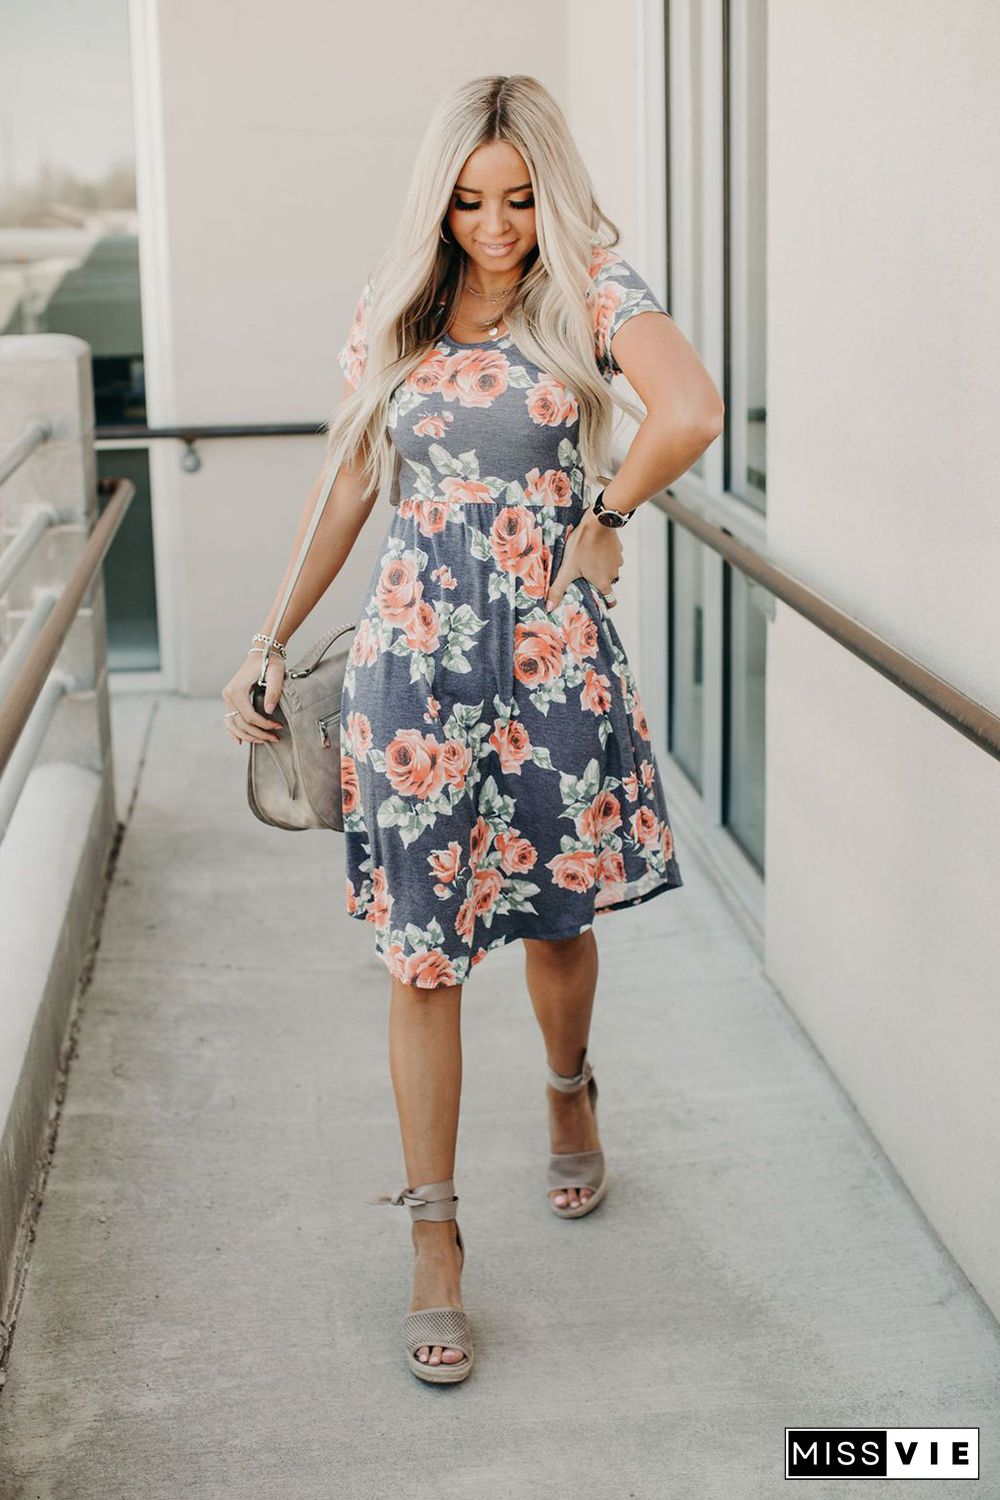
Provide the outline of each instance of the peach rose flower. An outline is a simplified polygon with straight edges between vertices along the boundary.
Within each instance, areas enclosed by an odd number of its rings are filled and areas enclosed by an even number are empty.
[[[379,653],[379,645],[377,636],[373,630],[369,620],[365,618],[358,624],[352,644],[350,659],[353,666],[371,665],[377,658]]]
[[[633,723],[639,735],[644,739],[648,741],[650,738],[650,732],[644,711],[641,702],[636,698],[635,705],[633,709]]]
[[[622,778],[622,787],[628,801],[637,801],[639,793],[638,777],[634,771]]]
[[[531,869],[537,861],[537,850],[527,839],[520,836],[516,830],[497,834],[496,844],[501,856],[501,867],[507,874],[523,873]]]
[[[493,907],[503,887],[504,877],[500,870],[494,867],[476,869],[473,876],[473,901],[475,913],[480,916],[488,913]]]
[[[376,589],[376,601],[381,617],[389,622],[401,624],[407,623],[414,606],[422,596],[422,584],[418,581],[416,560],[410,555],[391,559],[382,569]]]
[[[434,988],[452,985],[456,983],[454,968],[447,956],[438,949],[433,949],[412,955],[406,959],[404,982],[414,987],[423,988]]]
[[[358,905],[354,886],[351,880],[347,877],[346,882],[346,901],[348,914],[355,914]]]
[[[527,472],[526,498],[541,505],[560,506],[568,505],[572,500],[570,477],[561,469],[550,469],[542,473],[536,467]]]
[[[456,841],[450,841],[446,849],[433,851],[426,857],[434,878],[443,885],[449,885],[457,878],[462,864],[462,853],[460,844]]]
[[[389,947],[384,956],[384,960],[391,974],[401,982],[406,982],[406,959],[404,955],[403,946],[399,943],[394,943]]]
[[[366,911],[366,919],[374,924],[376,928],[382,929],[388,927],[394,898],[389,891],[384,868],[379,866],[372,872],[372,893]]]
[[[643,787],[648,791],[653,785],[655,777],[654,767],[652,761],[644,761],[640,768],[640,775]]]
[[[670,827],[666,824],[662,826],[661,837],[661,848],[664,859],[668,860],[673,856],[674,844],[672,833]]]
[[[437,794],[444,784],[443,745],[430,735],[422,735],[417,729],[406,729],[398,732],[385,750],[386,774],[393,788],[403,795],[416,797],[422,800]]]
[[[364,713],[354,711],[349,714],[347,721],[348,740],[357,759],[364,761],[372,744],[372,733],[369,719]]]
[[[563,639],[560,631],[547,620],[528,623],[520,622],[515,625],[514,674],[517,679],[531,686],[553,680],[561,671],[563,659]]]
[[[599,852],[597,859],[596,878],[599,885],[620,885],[625,883],[625,871],[623,855],[618,851],[604,849]]]
[[[441,590],[449,590],[454,589],[457,585],[457,580],[446,565],[442,565],[432,571],[432,578],[439,583]]]
[[[459,790],[464,788],[467,776],[472,763],[472,752],[469,746],[458,740],[448,738],[444,743],[442,758],[445,780]]]
[[[575,850],[562,853],[546,862],[546,867],[552,871],[553,882],[556,886],[577,892],[586,891],[594,885],[596,870],[596,856],[592,850]]]
[[[563,634],[570,652],[578,664],[582,664],[585,658],[595,655],[598,645],[598,636],[596,622],[584,611],[575,607],[569,607],[562,622]]]
[[[542,545],[541,533],[529,510],[523,506],[513,505],[502,508],[493,522],[490,533],[490,543],[494,556],[502,569],[515,574],[521,572],[528,557],[540,550]]]
[[[656,843],[660,836],[660,823],[654,811],[647,807],[642,807],[630,818],[630,826],[633,838],[640,844],[649,845]]]
[[[588,668],[585,673],[584,681],[581,691],[581,706],[597,714],[603,714],[607,712],[611,704],[610,681],[606,675],[598,673],[595,668]]]
[[[612,792],[606,790],[598,793],[589,806],[576,820],[578,836],[598,845],[609,834],[615,831],[622,823],[620,803]]]
[[[427,699],[427,708],[423,717],[426,722],[434,722],[439,719],[440,703],[433,695],[429,695]]]
[[[496,719],[494,729],[487,742],[497,751],[503,773],[521,774],[521,766],[532,757],[532,748],[528,733],[522,723],[512,720],[505,724]]]
[[[421,599],[413,609],[406,626],[406,642],[413,650],[425,653],[433,653],[439,642],[439,634],[440,624],[435,608],[426,600]]]
[[[348,815],[354,812],[359,804],[360,794],[355,762],[351,757],[341,755],[341,779],[342,805],[344,814]]]
[[[470,864],[474,867],[478,865],[487,852],[492,837],[490,827],[480,815],[470,834]]]
[[[539,425],[556,426],[573,422],[578,417],[578,406],[576,398],[555,376],[544,372],[527,393],[527,405],[529,414],[534,422]]]
[[[422,395],[429,395],[439,390],[446,376],[449,357],[443,350],[433,350],[407,377],[404,385]]]
[[[455,918],[455,930],[458,937],[467,943],[471,943],[475,924],[475,915],[474,904],[471,898],[465,900],[461,905]]]
[[[509,362],[499,349],[478,349],[454,353],[448,359],[440,389],[445,400],[457,400],[463,407],[487,407],[508,389]]]
[[[454,504],[495,504],[494,498],[486,484],[474,479],[451,476],[440,480],[440,487],[445,493],[449,501]]]
[[[432,437],[438,439],[443,437],[449,423],[453,421],[454,414],[449,412],[443,412],[439,414],[428,414],[414,424],[412,430],[415,435]]]

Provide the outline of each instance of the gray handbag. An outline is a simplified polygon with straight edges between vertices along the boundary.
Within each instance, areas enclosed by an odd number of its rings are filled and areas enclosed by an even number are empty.
[[[353,623],[330,630],[293,669],[286,671],[278,704],[270,716],[285,726],[276,741],[250,742],[246,790],[251,809],[261,821],[286,829],[328,828],[343,832],[341,780],[340,711],[343,682],[350,651]],[[266,685],[257,680],[251,694],[254,709],[262,713]]]
[[[340,737],[340,706],[354,623],[335,628],[319,640],[293,668],[286,669],[278,704],[269,716],[284,726],[276,741],[249,742],[247,793],[251,811],[262,821],[282,829],[299,830],[315,828],[343,831]],[[329,475],[318,499],[270,634],[278,640],[279,628],[340,468],[342,448],[329,466]],[[260,675],[250,691],[254,710],[263,714],[268,658],[262,651]],[[386,489],[391,505],[399,501],[400,453],[396,448]]]

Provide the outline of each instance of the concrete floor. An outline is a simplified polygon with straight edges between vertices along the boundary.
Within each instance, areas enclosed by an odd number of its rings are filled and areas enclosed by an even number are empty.
[[[601,1133],[614,1179],[606,1203],[579,1223],[557,1221],[545,1204],[546,1121],[542,1043],[522,983],[519,946],[490,955],[466,987],[463,1104],[456,1176],[467,1252],[464,1294],[478,1348],[474,1374],[459,1387],[428,1388],[407,1372],[399,1336],[412,1263],[408,1213],[364,1202],[404,1181],[386,1051],[387,981],[364,926],[345,917],[338,836],[278,832],[255,821],[244,803],[245,754],[221,730],[219,700],[116,699],[120,807],[130,814],[39,1226],[0,1414],[3,1500],[377,1500],[413,1493],[492,1500],[529,1496],[722,1500],[783,1496],[784,1426],[980,1425],[982,1496],[1000,1497],[997,1328],[766,981],[754,952],[676,824],[684,888],[598,922],[603,965],[590,1049],[601,1088]],[[962,1490],[904,1480],[888,1486],[893,1499]],[[809,1495],[843,1496],[840,1483],[817,1481]]]

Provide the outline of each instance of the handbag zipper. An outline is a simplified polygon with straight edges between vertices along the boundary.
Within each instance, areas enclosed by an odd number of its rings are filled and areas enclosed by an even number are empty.
[[[339,712],[328,716],[320,718],[316,721],[319,730],[321,746],[324,748],[331,748],[331,742],[329,737],[328,726],[333,722],[339,718]]]

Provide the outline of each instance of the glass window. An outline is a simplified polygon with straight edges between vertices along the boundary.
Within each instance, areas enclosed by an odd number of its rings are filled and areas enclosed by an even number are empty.
[[[726,563],[724,596],[725,634],[723,742],[724,766],[723,820],[760,872],[764,869],[765,791],[765,718],[766,632],[770,595]]]
[[[703,568],[703,545],[682,527],[670,521],[667,534],[669,591],[668,744],[671,753],[701,794],[703,787],[704,623]]]
[[[766,0],[727,0],[726,11],[729,138],[727,156],[729,311],[727,333],[729,348],[729,393],[727,401],[727,489],[762,513],[766,507],[766,91],[767,17]]]

